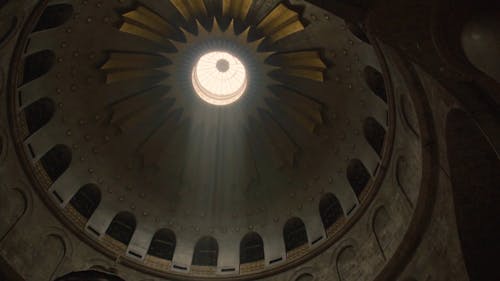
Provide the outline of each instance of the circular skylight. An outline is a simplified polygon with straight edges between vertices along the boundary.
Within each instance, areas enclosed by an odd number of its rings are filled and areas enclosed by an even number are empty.
[[[247,87],[247,73],[245,67],[239,59],[230,53],[221,51],[214,51],[203,55],[198,61],[193,69],[192,78],[193,87],[200,98],[211,104],[220,106],[224,105],[228,105],[238,100],[244,93]]]

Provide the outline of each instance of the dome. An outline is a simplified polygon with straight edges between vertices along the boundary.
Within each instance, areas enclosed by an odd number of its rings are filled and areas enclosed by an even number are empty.
[[[334,37],[300,41],[307,33],[305,21],[292,5],[280,4],[266,11],[265,18],[254,14],[264,12],[229,1],[221,15],[212,14],[202,2],[170,1],[181,19],[152,6],[132,6],[118,2],[100,7],[110,24],[93,34],[82,20],[90,17],[91,8],[82,8],[77,19],[67,19],[72,27],[31,32],[24,68],[25,75],[18,76],[21,93],[20,105],[10,109],[14,112],[22,110],[15,126],[27,129],[16,134],[29,170],[49,204],[84,237],[109,255],[120,255],[140,267],[170,276],[255,276],[305,260],[335,239],[370,199],[375,190],[388,147],[386,137],[393,128],[388,116],[390,93],[386,90],[374,49],[353,37],[350,31],[342,28],[343,21],[333,17],[327,27]],[[341,40],[351,44],[351,50],[338,55],[322,47],[340,45]],[[44,81],[57,89],[33,92],[32,86]],[[348,109],[350,104],[373,104],[362,111]],[[189,257],[178,251],[180,246],[191,248]],[[31,69],[35,60],[47,67]],[[60,39],[52,48],[48,36]],[[28,48],[40,44],[43,51],[32,51]],[[306,225],[305,218],[315,217],[313,225]],[[328,65],[345,65],[344,69],[334,70]],[[88,36],[97,36],[105,40],[96,41]],[[124,11],[113,16],[115,9]]]
[[[6,263],[27,278],[45,281],[85,278],[119,280],[368,280],[366,276],[396,276],[388,273],[396,259],[411,260],[403,254],[414,246],[432,209],[450,205],[439,203],[435,185],[443,181],[433,165],[444,158],[434,145],[446,143],[445,139],[434,140],[444,110],[427,100],[429,92],[436,98],[439,87],[396,49],[384,44],[393,38],[381,31],[379,17],[367,18],[366,23],[347,21],[349,11],[317,1],[199,0],[160,0],[78,1],[68,0],[27,3],[23,14],[19,5],[0,3],[0,16],[12,10],[12,31],[0,27],[0,49],[10,56],[0,57],[0,104],[3,109],[0,118],[0,176],[6,179],[0,190],[5,196],[0,202],[7,211],[0,218],[0,255],[17,257]],[[17,258],[20,251],[7,242],[3,248],[2,239],[39,239],[18,243],[19,249],[33,248],[30,258]],[[17,226],[30,226],[30,231],[17,232]],[[459,174],[452,164],[446,174]],[[439,162],[442,171],[449,167]]]

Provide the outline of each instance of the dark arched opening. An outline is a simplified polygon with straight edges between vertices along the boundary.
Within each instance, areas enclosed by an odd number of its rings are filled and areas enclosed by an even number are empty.
[[[70,19],[73,13],[73,9],[72,5],[68,4],[56,4],[47,7],[44,11],[40,17],[38,22],[34,30],[35,32],[57,27],[62,25]]]
[[[42,76],[50,71],[53,66],[55,62],[55,55],[52,51],[48,50],[44,50],[35,53],[28,56],[24,59],[24,72],[23,77],[22,84],[25,84],[34,80]]]
[[[218,259],[218,244],[216,240],[212,237],[203,237],[196,244],[193,256],[192,264],[198,266],[212,266],[216,268]]]
[[[122,212],[115,216],[115,217],[108,228],[106,234],[116,240],[126,245],[129,244],[134,233],[136,226],[136,220],[133,214],[126,212]]]
[[[364,70],[364,74],[365,80],[368,86],[372,92],[386,103],[387,103],[387,97],[385,84],[383,76],[379,71],[374,68],[370,66],[366,66]]]
[[[252,232],[245,235],[240,244],[240,263],[242,264],[254,262],[259,261],[264,259],[264,246],[263,241],[260,235],[254,232]]]
[[[343,218],[343,211],[339,201],[334,194],[329,193],[322,196],[320,201],[319,208],[321,218],[325,229],[328,234],[331,228],[338,222]]]
[[[306,229],[305,225],[301,219],[297,218],[290,218],[286,223],[283,230],[283,234],[286,250],[287,252],[302,246],[308,243],[308,238]]]
[[[351,160],[347,169],[347,177],[350,184],[357,197],[360,198],[365,189],[369,182],[371,177],[368,171],[364,165],[361,161],[357,159]]]
[[[381,156],[382,151],[384,143],[386,132],[385,128],[381,125],[378,121],[371,117],[365,119],[364,126],[364,134],[365,138],[373,149],[376,151],[379,156]]]
[[[50,179],[54,182],[68,169],[71,163],[72,158],[72,154],[71,149],[64,145],[57,145],[44,155],[40,160],[43,167]]]
[[[148,255],[154,256],[163,259],[172,261],[176,245],[176,239],[175,235],[171,230],[167,229],[164,229],[157,231],[153,238],[148,251]]]
[[[47,98],[42,98],[33,103],[26,107],[24,111],[26,117],[26,121],[30,135],[34,133],[43,127],[51,120],[54,115],[56,108],[54,103],[51,99]]]
[[[89,219],[97,208],[101,200],[101,193],[98,186],[91,184],[83,186],[71,200],[70,203],[83,217]]]

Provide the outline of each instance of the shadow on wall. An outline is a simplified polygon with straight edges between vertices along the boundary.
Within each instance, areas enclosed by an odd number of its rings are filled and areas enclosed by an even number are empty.
[[[53,281],[126,281],[122,279],[115,275],[110,274],[97,271],[84,271],[80,272],[74,272],[64,276]]]
[[[497,218],[500,213],[500,161],[495,152],[474,121],[464,111],[454,110],[448,115],[446,133],[451,178],[453,186],[453,193],[458,230],[462,246],[462,250],[469,275],[471,281],[500,280],[500,269],[498,265],[498,254],[500,250],[500,244],[497,240],[500,236],[500,225]]]

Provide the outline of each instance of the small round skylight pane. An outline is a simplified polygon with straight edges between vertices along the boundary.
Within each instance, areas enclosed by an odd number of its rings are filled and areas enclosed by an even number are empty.
[[[215,51],[203,55],[198,61],[193,69],[192,78],[193,87],[200,98],[209,103],[215,105],[228,105],[238,100],[244,93],[247,87],[247,73],[245,67],[239,59],[228,52],[219,51]]]

